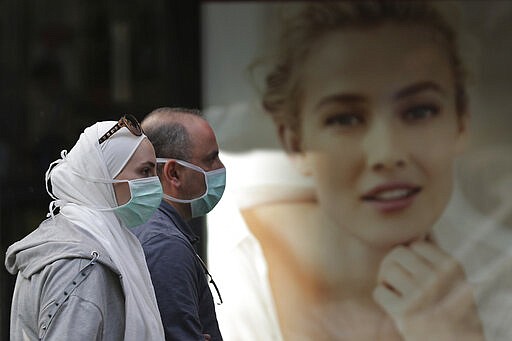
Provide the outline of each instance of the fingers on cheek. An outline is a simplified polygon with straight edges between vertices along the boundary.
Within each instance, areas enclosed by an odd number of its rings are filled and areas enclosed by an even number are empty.
[[[398,294],[392,290],[388,288],[383,284],[379,284],[373,292],[373,297],[375,301],[390,315],[398,315],[402,313],[404,309],[403,302]]]
[[[405,297],[415,290],[416,285],[410,273],[397,263],[387,263],[382,266],[379,273],[379,284],[396,293],[397,297]]]
[[[464,272],[456,259],[448,255],[436,246],[426,242],[419,242],[421,243],[416,243],[411,246],[412,251],[416,253],[432,266],[431,267],[437,272],[439,279],[444,282],[452,282],[459,278],[464,278]]]
[[[413,312],[420,307],[422,299],[419,291],[411,291],[408,296],[403,296],[388,284],[384,282],[376,287],[373,292],[373,298],[387,313],[393,316],[404,316]],[[449,312],[449,315],[456,319],[463,319],[470,314],[474,314],[476,310],[476,306],[474,302],[474,295],[473,288],[467,283],[461,282],[455,287],[453,291],[442,300],[433,304],[437,305],[437,310],[442,311]]]
[[[389,314],[400,315],[408,311],[417,293],[418,288],[411,274],[399,264],[392,262],[386,262],[381,265],[379,276],[379,282],[377,287],[374,291],[374,298]]]
[[[414,252],[425,259],[427,261],[434,266],[443,262],[449,256],[443,252],[440,248],[435,245],[431,243],[422,241],[423,242],[418,242],[411,244],[410,248]]]
[[[458,262],[454,258],[443,251],[437,246],[427,242],[419,242],[411,245],[411,250],[419,256],[423,258],[430,266],[440,272],[452,272],[458,269]]]
[[[420,307],[433,296],[432,291],[436,292],[436,285],[432,285],[436,278],[435,272],[430,263],[410,249],[406,247],[397,247],[384,259],[379,270],[378,279],[378,286],[374,292],[374,298],[386,311],[395,313],[405,314],[415,310]]]
[[[412,276],[419,279],[432,271],[432,267],[429,261],[425,260],[420,254],[418,254],[411,249],[403,246],[399,246],[389,253],[384,259],[382,263],[382,267],[392,263],[400,264],[407,272],[411,273]]]

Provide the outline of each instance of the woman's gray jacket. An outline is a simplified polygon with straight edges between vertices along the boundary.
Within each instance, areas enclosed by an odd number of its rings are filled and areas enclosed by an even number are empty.
[[[53,219],[45,220],[38,228],[25,238],[9,247],[6,254],[5,266],[10,273],[17,276],[16,288],[13,296],[11,314],[10,341],[35,340],[122,340],[125,329],[124,297],[119,272],[105,251],[99,245],[86,235],[68,226],[69,222],[58,215]]]

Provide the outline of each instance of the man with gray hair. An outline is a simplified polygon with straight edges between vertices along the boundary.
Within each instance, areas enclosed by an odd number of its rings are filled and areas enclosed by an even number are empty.
[[[143,130],[153,144],[157,158],[157,171],[164,193],[162,202],[150,221],[133,230],[143,247],[154,288],[167,340],[222,340],[217,321],[213,298],[208,283],[207,276],[218,292],[209,272],[193,246],[199,239],[187,222],[193,218],[203,216],[211,210],[220,199],[224,191],[226,175],[224,166],[219,158],[219,149],[213,129],[197,110],[165,107],[154,110],[142,121]]]

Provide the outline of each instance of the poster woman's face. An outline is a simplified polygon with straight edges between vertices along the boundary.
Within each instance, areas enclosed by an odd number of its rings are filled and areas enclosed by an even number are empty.
[[[451,195],[454,157],[464,147],[467,114],[460,118],[456,112],[453,72],[447,56],[439,43],[425,37],[429,31],[387,25],[374,29],[345,31],[330,34],[313,47],[302,71],[301,123],[299,160],[303,171],[315,179],[319,204],[336,224],[363,242],[385,247],[407,242],[426,234],[443,211]]]

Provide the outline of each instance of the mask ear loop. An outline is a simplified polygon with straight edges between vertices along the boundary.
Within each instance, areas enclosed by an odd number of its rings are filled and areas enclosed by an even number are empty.
[[[126,183],[130,184],[129,183],[134,180],[129,180],[103,179],[99,178],[89,177],[78,172],[71,168],[71,172],[75,175],[79,177],[84,180],[96,183],[112,184],[115,183]],[[121,207],[128,204],[131,200],[131,197],[130,200],[126,203],[125,204],[114,207],[99,207],[87,206],[88,208],[99,211],[106,212],[115,210],[116,208]],[[132,193],[131,190],[131,186],[129,185],[130,187],[130,194]],[[156,175],[155,178],[157,178]]]
[[[59,199],[50,191],[49,184],[51,173],[54,167],[67,160],[67,150],[62,150],[60,154],[61,158],[54,161],[50,164],[45,174],[45,184],[46,190],[49,195],[53,199],[49,205],[49,212],[45,217],[54,219],[55,215],[54,213],[56,209],[64,205],[66,201]]]
[[[157,176],[150,177],[146,178],[141,178],[129,180],[105,179],[90,177],[82,174],[73,169],[70,169],[71,172],[82,179],[90,182],[99,183],[109,184],[120,183],[128,183],[130,190],[130,195],[132,195],[131,183],[137,181],[149,181],[154,180],[159,181]],[[129,204],[132,198],[124,204],[113,207],[104,207],[84,206],[91,209],[104,212],[113,211],[118,208],[122,207]]]
[[[63,162],[67,160],[67,150],[61,150],[61,158],[54,161],[50,164],[45,174],[45,184],[46,190],[50,197],[55,200],[50,202],[49,207],[49,212],[46,216],[54,219],[56,209],[63,206],[69,202],[58,198],[50,191],[49,184],[52,170],[58,165]],[[75,175],[85,180],[92,182],[109,184],[116,183],[121,183],[125,182],[130,183],[130,180],[103,179],[90,177],[83,175],[71,168],[70,171]],[[108,211],[112,211],[118,207],[124,206],[129,203],[127,203],[116,207],[87,207],[94,210],[107,212]],[[131,187],[130,190],[131,193]]]
[[[163,193],[163,197],[171,201],[181,203],[191,203],[195,201],[205,197],[208,193],[209,188],[207,175],[208,173],[198,166],[182,160],[169,158],[156,158],[156,163],[165,163],[170,160],[174,160],[177,163],[183,166],[194,170],[203,174],[205,183],[205,192],[200,196],[196,198],[192,199],[182,199],[176,198],[167,194]]]

